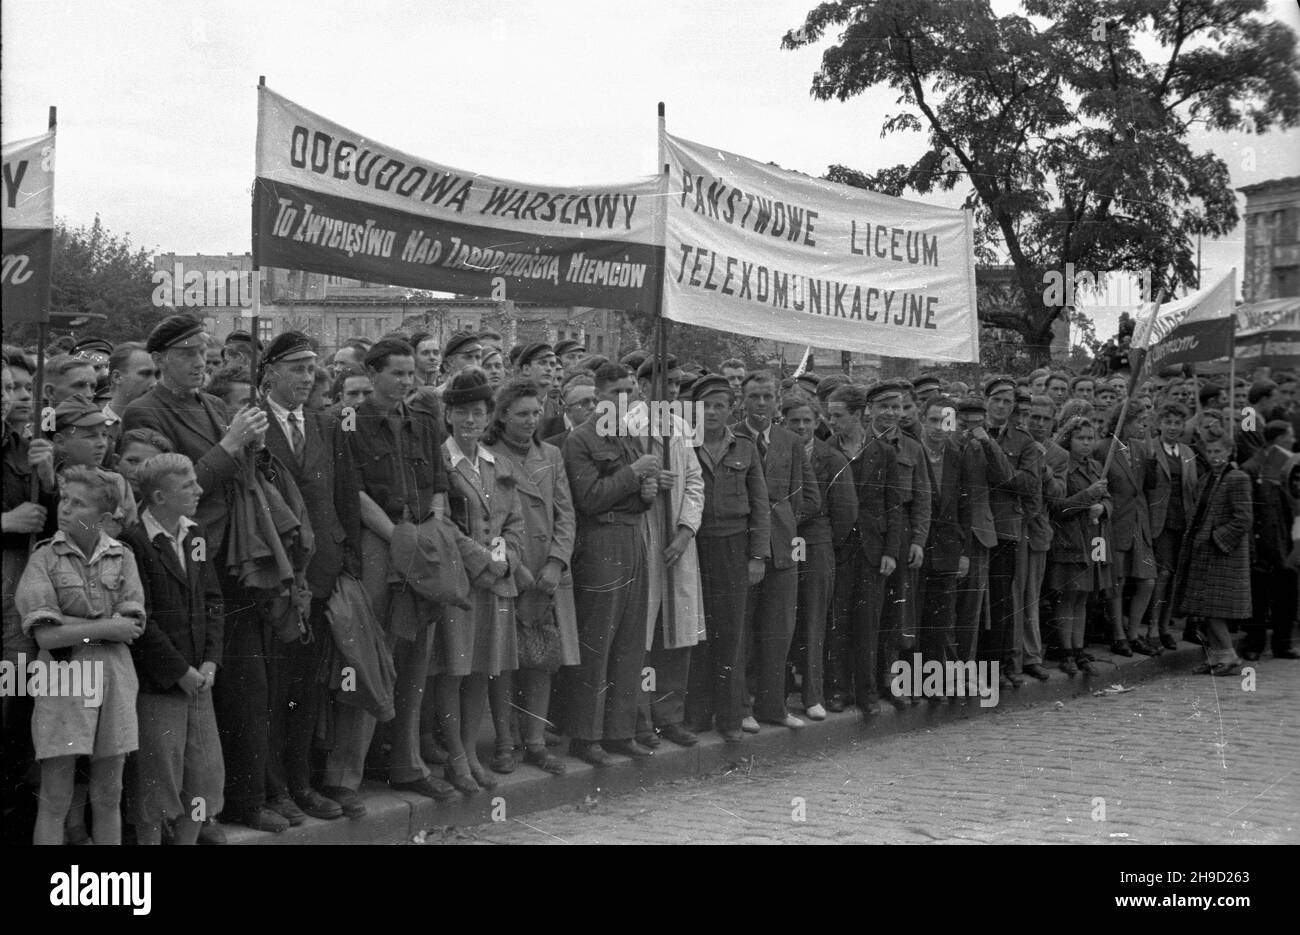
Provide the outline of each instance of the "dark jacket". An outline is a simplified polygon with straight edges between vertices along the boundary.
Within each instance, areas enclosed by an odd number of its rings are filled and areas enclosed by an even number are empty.
[[[288,438],[268,403],[266,407],[269,423],[265,440],[267,449],[283,465],[298,488],[313,532],[314,553],[305,575],[314,599],[328,599],[339,575],[346,565],[355,573],[360,570],[355,556],[349,565],[348,544],[360,542],[360,513],[358,491],[351,481],[353,474],[350,451],[344,440],[340,422],[323,413],[303,412],[304,447],[302,457],[295,456]]]
[[[934,487],[931,500],[932,515],[926,544],[925,569],[935,572],[956,574],[961,556],[970,556],[972,540],[970,517],[970,500],[967,481],[962,475],[964,460],[961,449],[952,441],[946,441],[941,451],[942,472]]]
[[[838,549],[846,541],[857,519],[858,503],[851,470],[847,460],[842,453],[821,440],[814,440],[810,461],[818,484],[821,503],[815,514],[805,517],[799,524],[798,531],[807,544],[831,544]]]
[[[1151,529],[1153,537],[1159,537],[1164,531],[1168,516],[1171,478],[1170,459],[1161,441],[1157,439],[1153,443],[1155,458],[1154,486],[1150,487],[1147,494],[1151,515]],[[1194,509],[1198,474],[1197,458],[1191,447],[1180,443],[1178,447],[1181,470],[1181,484],[1183,509],[1189,523]]]
[[[771,559],[773,567],[778,570],[794,567],[792,543],[801,520],[820,509],[820,492],[810,461],[799,438],[780,426],[772,425],[769,432],[770,441],[763,463],[763,472],[766,483],[771,517]],[[743,421],[732,428],[737,437],[748,438],[758,447],[752,429]]]
[[[1051,501],[1050,508],[1054,528],[1050,556],[1052,562],[1092,564],[1095,540],[1100,537],[1109,543],[1109,521],[1112,504],[1109,496],[1095,497],[1086,489],[1102,478],[1102,466],[1100,462],[1090,458],[1085,460],[1071,459],[1068,465],[1065,494]],[[1098,501],[1107,508],[1095,525],[1090,519],[1089,508]]]
[[[771,517],[766,483],[757,451],[750,439],[738,436],[733,432],[718,464],[714,466],[702,447],[695,449],[705,484],[704,505],[700,527],[697,534],[698,538],[720,538],[747,531],[748,536],[747,555],[752,559],[770,557],[772,548]]]
[[[1234,620],[1251,618],[1252,614],[1250,579],[1250,553],[1252,521],[1251,484],[1248,474],[1227,465],[1200,478],[1191,521],[1184,539],[1174,586],[1173,604],[1175,615],[1193,614]]]
[[[219,398],[200,392],[186,399],[159,383],[128,405],[121,422],[123,433],[138,428],[149,428],[159,432],[171,442],[176,452],[186,455],[193,462],[197,479],[203,491],[194,520],[203,528],[208,539],[209,555],[218,555],[224,542],[232,496],[229,488],[240,470],[240,462],[218,445],[228,428],[226,408]]]
[[[1043,446],[1044,450],[1042,481],[1042,495],[1037,508],[1027,519],[1029,530],[1029,548],[1038,552],[1049,551],[1053,536],[1049,504],[1065,495],[1070,458],[1068,452],[1049,439]]]
[[[135,556],[145,597],[147,617],[145,631],[130,647],[142,691],[182,693],[177,682],[191,667],[197,669],[206,661],[221,665],[224,621],[222,595],[215,557],[206,553],[206,560],[195,561],[196,541],[201,538],[201,527],[191,527],[185,539],[186,566],[181,568],[169,541],[160,534],[151,541],[142,521],[124,530],[119,537],[132,551]]]
[[[1024,517],[1031,511],[1034,498],[1041,495],[1041,473],[1042,449],[1026,431],[1006,425],[1002,430],[989,429],[989,435],[993,437],[1003,458],[996,459],[998,468],[995,472],[991,462],[989,474],[990,504],[999,540],[1018,540],[1023,532]]]
[[[597,430],[598,419],[594,416],[571,431],[563,446],[565,469],[569,479],[579,526],[619,521],[633,526],[650,506],[640,497],[640,482],[631,465],[640,457],[636,444],[638,439],[601,434]]]
[[[997,545],[997,530],[990,502],[990,476],[999,477],[1005,466],[1005,458],[993,440],[982,441],[969,437],[962,445],[962,472],[969,502],[970,520],[973,540],[985,548],[992,548]]]
[[[858,518],[845,548],[861,548],[870,567],[878,568],[883,555],[897,556],[902,543],[901,492],[898,481],[897,453],[893,447],[881,440],[868,437],[866,444],[849,462],[853,474],[859,505]],[[832,444],[843,453],[837,442],[833,439]]]
[[[1291,531],[1295,512],[1286,477],[1292,458],[1275,445],[1270,445],[1252,456],[1242,467],[1251,479],[1254,547],[1252,555],[1252,566],[1257,572],[1274,573],[1285,569],[1291,549]]]
[[[1113,507],[1110,544],[1112,549],[1122,551],[1132,550],[1137,542],[1145,542],[1149,549],[1153,542],[1149,508],[1145,490],[1155,486],[1155,474],[1158,469],[1154,461],[1143,449],[1142,442],[1127,446],[1121,443],[1110,462],[1107,480]],[[1116,441],[1112,438],[1105,441],[1094,450],[1095,458],[1104,463],[1111,445]]]

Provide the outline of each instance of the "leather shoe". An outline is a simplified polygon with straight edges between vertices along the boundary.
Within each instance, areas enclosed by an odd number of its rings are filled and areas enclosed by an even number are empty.
[[[571,743],[570,750],[571,755],[597,768],[605,768],[615,765],[615,760],[607,754],[599,742],[589,742],[574,739]]]
[[[338,786],[326,786],[321,789],[322,794],[339,805],[345,817],[354,820],[364,817],[367,811],[364,801],[356,791]]]
[[[1167,650],[1173,651],[1178,649],[1178,645],[1171,633],[1160,633],[1159,639],[1160,645]]]
[[[607,740],[602,743],[603,749],[608,753],[618,754],[634,758],[646,758],[654,755],[654,751],[637,743],[634,739]]]
[[[293,799],[296,805],[307,815],[313,818],[324,820],[334,820],[342,817],[344,813],[339,803],[323,796],[310,787],[293,793]]]
[[[449,784],[433,777],[429,776],[416,780],[399,783],[390,783],[390,787],[397,790],[410,792],[440,801],[446,801],[457,798],[457,790]]]
[[[738,744],[743,742],[745,738],[743,731],[734,729],[732,730],[725,730],[719,732],[724,742],[728,744]]]
[[[810,720],[817,721],[825,720],[827,713],[827,709],[822,705],[816,704],[806,708],[805,714]]]
[[[638,733],[635,737],[635,741],[642,746],[651,749],[656,749],[662,744],[659,735],[653,731]]]
[[[1134,653],[1127,639],[1122,639],[1112,642],[1111,649],[1112,654],[1128,657],[1132,657]]]
[[[1199,663],[1190,670],[1192,674],[1209,674],[1213,667],[1208,663]]]
[[[1020,673],[1013,671],[1006,672],[1006,677],[1014,688],[1019,688],[1025,683],[1025,679]]]
[[[1029,675],[1038,680],[1042,681],[1046,681],[1050,679],[1050,675],[1047,671],[1041,664],[1033,663],[1024,666],[1023,670],[1025,674]]]
[[[1278,659],[1284,659],[1293,660],[1300,659],[1300,652],[1293,650],[1283,650],[1282,652],[1273,652],[1273,658]]]
[[[865,721],[871,721],[881,713],[881,706],[879,702],[865,702],[858,706],[862,717]]]
[[[305,823],[307,816],[286,793],[267,801],[265,807],[279,815],[289,822],[290,826],[297,827]]]
[[[1258,652],[1250,651],[1243,651],[1240,655],[1243,660],[1248,661],[1258,661],[1262,655]]]
[[[1228,677],[1239,676],[1242,670],[1240,665],[1236,663],[1223,663],[1213,666],[1210,670],[1210,674],[1214,676]]]
[[[680,724],[670,724],[659,729],[662,737],[679,746],[688,747],[696,745],[699,739],[697,735]]]
[[[1140,637],[1135,639],[1130,643],[1132,650],[1136,653],[1148,656],[1155,656],[1161,654],[1161,650],[1148,644],[1145,639]]]
[[[743,718],[741,725],[741,729],[747,733],[757,733],[761,730],[758,722],[753,716]]]
[[[273,833],[282,833],[290,828],[290,822],[277,812],[267,807],[263,807],[244,814],[235,819],[235,823],[244,825],[255,830]]]
[[[834,695],[827,699],[824,706],[826,711],[834,713],[842,713],[847,707],[846,701],[842,696]]]
[[[198,843],[206,845],[225,845],[228,843],[224,831],[215,820],[209,819],[200,827],[198,838]]]

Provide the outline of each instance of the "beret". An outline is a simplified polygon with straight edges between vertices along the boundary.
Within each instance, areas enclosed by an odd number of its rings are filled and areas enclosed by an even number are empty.
[[[153,328],[146,341],[146,350],[151,353],[164,351],[189,340],[202,333],[204,329],[204,323],[188,315],[174,315],[164,319]]]
[[[691,396],[693,401],[699,401],[709,395],[719,392],[725,392],[729,398],[734,398],[734,393],[726,378],[717,374],[706,374],[699,377],[691,387]]]
[[[586,352],[587,348],[582,342],[571,339],[567,339],[556,343],[554,347],[554,353],[558,356],[562,357],[566,354],[576,351]]]
[[[554,356],[554,350],[550,344],[538,342],[526,345],[522,348],[516,360],[516,366],[520,368],[530,365],[538,358],[548,356]]]
[[[608,358],[602,355],[597,354],[585,358],[581,363],[581,367],[585,370],[593,373],[605,364],[610,362]]]
[[[634,350],[624,355],[620,358],[619,362],[628,367],[634,371],[640,367],[648,355],[644,350]]]
[[[75,355],[80,352],[94,352],[108,354],[112,354],[112,345],[106,339],[95,337],[88,337],[82,339],[73,345],[69,352]]]
[[[267,365],[285,361],[309,358],[316,358],[316,354],[313,343],[309,337],[301,332],[295,331],[286,331],[277,336],[268,344],[262,358],[263,365]]]
[[[1003,390],[1011,390],[1014,395],[1016,387],[1014,381],[1008,378],[1000,377],[993,377],[984,385],[984,395],[988,397]]]
[[[459,406],[478,401],[490,402],[493,398],[496,389],[488,382],[485,372],[477,368],[469,368],[456,373],[443,391],[442,402],[445,407]]]
[[[75,395],[59,403],[55,410],[56,431],[71,426],[86,427],[103,424],[108,420],[101,408],[81,395]]]
[[[463,332],[451,335],[443,351],[444,358],[459,354],[470,353],[475,350],[481,350],[482,346],[477,335]]]

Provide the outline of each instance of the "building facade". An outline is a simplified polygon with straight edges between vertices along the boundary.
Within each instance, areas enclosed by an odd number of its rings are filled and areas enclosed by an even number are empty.
[[[1300,175],[1245,186],[1237,190],[1246,196],[1245,219],[1245,251],[1243,279],[1243,297],[1246,303],[1300,296]]]

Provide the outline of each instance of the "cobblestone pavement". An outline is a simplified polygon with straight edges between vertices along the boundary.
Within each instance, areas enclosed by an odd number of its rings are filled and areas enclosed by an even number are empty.
[[[1300,843],[1300,664],[1266,659],[1257,666],[1256,691],[1243,691],[1243,680],[1181,674],[1140,683],[1131,691],[996,713],[970,721],[825,750],[817,756],[773,760],[760,757],[741,759],[722,775],[655,785],[644,790],[430,836],[429,843],[734,844],[763,843]]]

